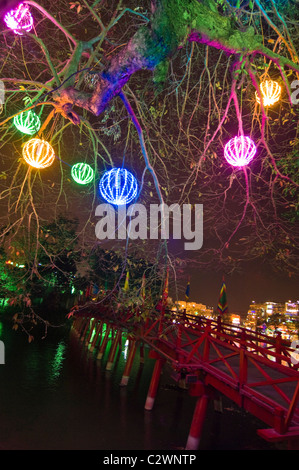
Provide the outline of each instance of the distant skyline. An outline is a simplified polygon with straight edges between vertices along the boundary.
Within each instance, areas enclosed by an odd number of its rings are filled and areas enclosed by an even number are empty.
[[[298,278],[289,278],[286,274],[276,273],[270,269],[263,266],[255,266],[255,263],[251,263],[242,273],[224,274],[227,290],[228,311],[232,313],[236,312],[245,313],[247,312],[252,301],[259,302],[273,301],[274,302],[285,302],[289,300],[295,301],[299,299],[299,287]],[[190,301],[201,303],[216,309],[222,281],[223,274],[219,272],[213,272],[207,271],[199,272],[193,269],[190,272]],[[185,290],[179,293],[179,300],[185,300]]]

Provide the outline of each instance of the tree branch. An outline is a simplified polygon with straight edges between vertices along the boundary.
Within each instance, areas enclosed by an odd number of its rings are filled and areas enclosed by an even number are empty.
[[[113,57],[109,65],[103,72],[99,73],[99,79],[93,94],[87,94],[69,87],[60,92],[55,98],[63,104],[71,104],[83,107],[96,115],[100,115],[114,97],[118,95],[133,74],[143,70],[154,71],[159,64],[171,57],[187,40],[209,45],[224,51],[228,54],[248,55],[260,54],[272,60],[283,67],[286,66],[299,73],[299,65],[287,58],[275,53],[263,45],[262,37],[257,35],[251,26],[245,31],[240,31],[232,19],[221,15],[217,10],[216,5],[212,0],[204,0],[200,3],[196,0],[181,2],[177,0],[160,0],[153,14],[149,25],[141,26],[122,51]]]

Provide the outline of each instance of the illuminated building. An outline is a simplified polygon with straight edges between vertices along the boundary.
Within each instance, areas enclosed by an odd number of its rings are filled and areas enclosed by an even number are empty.
[[[248,315],[252,315],[256,317],[262,317],[267,318],[272,315],[275,314],[284,314],[285,310],[285,308],[284,303],[280,303],[269,301],[268,301],[261,303],[257,303],[254,301],[251,302],[248,312]]]
[[[267,331],[267,335],[274,331],[280,331],[284,338],[290,338],[290,334],[296,333],[296,327],[294,321],[299,318],[299,301],[292,301],[290,300],[284,303],[280,302],[271,302],[269,301],[261,303],[257,303],[253,301],[250,305],[244,324],[245,327],[254,330],[258,327],[261,328],[263,324]]]
[[[287,315],[291,317],[294,317],[299,315],[299,301],[292,302],[290,299],[289,301],[285,302],[285,315]]]
[[[178,301],[177,304],[177,309],[181,311],[186,309],[186,313],[192,315],[197,315],[211,317],[213,313],[213,309],[212,308],[200,303],[182,301]]]
[[[226,316],[226,320],[229,324],[230,323],[235,326],[239,326],[241,322],[241,318],[240,315],[236,314],[227,314]]]

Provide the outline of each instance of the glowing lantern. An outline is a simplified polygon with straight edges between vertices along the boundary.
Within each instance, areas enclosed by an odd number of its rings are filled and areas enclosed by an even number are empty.
[[[111,170],[105,172],[100,181],[99,186],[101,196],[109,203],[115,205],[123,205],[128,204],[137,196],[138,188],[138,184],[136,178],[128,170],[120,168],[114,168]]]
[[[71,175],[74,180],[75,181],[80,184],[84,185],[89,183],[93,180],[94,176],[94,172],[90,165],[89,165],[85,163],[78,163],[74,165],[73,164],[71,171]]]
[[[55,154],[54,150],[50,144],[46,141],[37,138],[33,138],[26,143],[23,148],[23,157],[28,164],[32,167],[42,169],[51,166],[55,159]]]
[[[31,14],[27,5],[21,3],[17,8],[11,11],[5,15],[4,20],[8,28],[12,29],[15,33],[19,35],[23,35],[23,32],[28,32],[32,29],[33,25],[33,19]]]
[[[29,110],[29,111],[22,112],[22,113],[14,117],[14,124],[18,130],[25,134],[34,135],[40,128],[41,123],[39,118],[33,111]]]
[[[226,159],[230,164],[234,166],[241,167],[247,165],[253,158],[256,152],[256,147],[253,141],[249,137],[245,136],[241,136],[239,137],[235,137],[230,140],[226,145],[224,151],[224,155]]]
[[[260,83],[260,90],[262,98],[263,104],[265,106],[270,106],[279,101],[281,94],[281,86],[275,81],[270,80],[266,80]],[[256,98],[258,103],[260,104],[260,98],[257,92],[256,93]]]

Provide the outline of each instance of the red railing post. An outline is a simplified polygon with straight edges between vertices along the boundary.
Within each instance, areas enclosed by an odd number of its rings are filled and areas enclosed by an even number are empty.
[[[94,317],[91,321],[90,325],[90,329],[87,336],[85,340],[85,344],[87,347],[90,342],[95,325],[96,321],[96,320]]]
[[[97,359],[101,359],[105,351],[107,345],[110,332],[111,327],[110,326],[109,324],[106,324],[106,329],[105,333],[104,338],[98,352]]]
[[[103,322],[100,320],[98,323],[97,327],[96,334],[95,334],[90,347],[90,348],[91,353],[94,349],[99,338],[102,334],[103,328]]]
[[[281,358],[277,356],[281,355],[282,349],[282,339],[281,334],[282,333],[278,332],[276,337],[275,340],[275,353],[277,354],[276,358],[276,362],[279,363],[281,363]]]
[[[121,330],[118,330],[116,333],[111,345],[111,349],[110,349],[108,358],[106,366],[106,370],[111,370],[113,365],[114,360],[117,348],[120,344],[121,334]]]
[[[179,323],[177,333],[176,343],[176,347],[178,351],[181,349],[182,335],[182,327],[181,323]],[[179,354],[178,357],[179,362],[181,362],[182,356],[183,355]]]
[[[150,411],[153,408],[158,388],[161,373],[164,362],[165,361],[161,358],[157,358],[156,361],[154,368],[150,385],[147,396],[145,405],[145,409]]]
[[[285,433],[284,418],[284,410],[278,407],[275,409],[274,424],[274,428],[276,432],[280,434],[284,434]]]
[[[94,349],[97,341],[99,337],[102,330],[102,321],[97,322],[96,331],[90,347],[90,351],[91,353]]]
[[[176,346],[178,348],[182,347],[181,346],[182,331],[182,327],[181,323],[179,323],[177,331]]]
[[[287,431],[291,423],[293,416],[295,412],[296,408],[299,398],[299,381],[298,381],[292,400],[291,400],[287,415],[285,421],[285,430]]]
[[[128,383],[130,374],[133,364],[136,351],[136,341],[134,340],[132,340],[129,348],[129,352],[125,367],[121,381],[120,385],[122,386],[126,386]]]
[[[81,333],[80,340],[82,342],[84,341],[86,334],[87,333],[90,322],[90,318],[88,317],[87,316],[86,322],[83,326]]]
[[[211,325],[211,321],[209,320],[207,320],[205,331],[205,340],[203,353],[203,357],[204,361],[208,361],[209,360],[210,344],[210,337]]]
[[[201,436],[207,409],[208,404],[209,400],[208,396],[204,394],[198,398],[193,416],[190,430],[186,446],[186,450],[197,450],[199,446]]]
[[[240,353],[239,374],[239,382],[240,386],[242,386],[247,383],[248,369],[248,359],[246,353],[246,335],[245,331],[241,331],[240,346]]]

